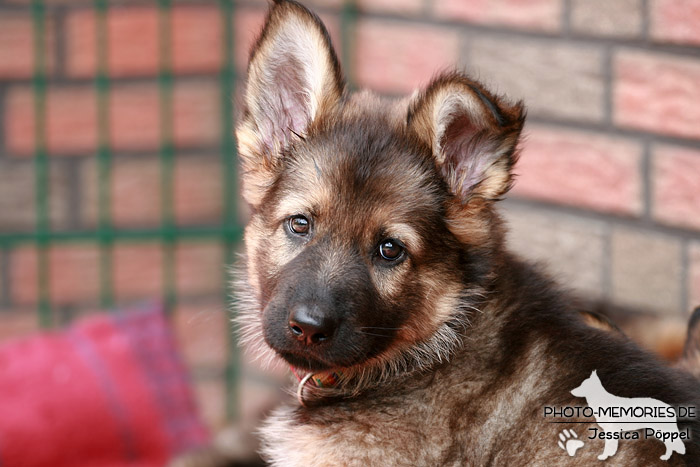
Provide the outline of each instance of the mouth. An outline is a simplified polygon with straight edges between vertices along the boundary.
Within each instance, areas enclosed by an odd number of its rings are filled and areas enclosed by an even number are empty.
[[[279,352],[279,355],[293,367],[303,371],[312,372],[323,372],[331,370],[333,366],[321,361],[306,355],[300,355],[288,352]]]

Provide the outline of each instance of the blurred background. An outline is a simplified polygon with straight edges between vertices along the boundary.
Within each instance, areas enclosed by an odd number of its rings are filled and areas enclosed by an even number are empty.
[[[206,424],[216,432],[231,420],[252,419],[275,398],[280,379],[260,370],[236,349],[232,332],[227,266],[235,262],[246,211],[238,197],[237,162],[233,130],[250,45],[260,28],[268,4],[263,1],[187,0],[0,0],[0,344],[45,328],[62,327],[80,316],[155,299],[165,304],[194,387],[197,404]],[[547,264],[551,273],[586,297],[607,299],[669,322],[683,323],[693,306],[700,304],[700,1],[676,0],[311,0],[304,2],[325,20],[352,87],[368,87],[388,96],[401,95],[427,83],[436,71],[457,65],[499,92],[524,101],[530,111],[516,185],[502,209],[511,227],[510,244],[524,255]]]

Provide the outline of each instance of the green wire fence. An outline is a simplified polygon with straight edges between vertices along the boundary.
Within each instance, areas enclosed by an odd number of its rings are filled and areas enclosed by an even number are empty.
[[[217,225],[195,226],[177,225],[174,206],[174,170],[177,151],[174,135],[173,0],[156,0],[158,23],[158,68],[156,77],[159,96],[159,143],[158,147],[160,206],[159,226],[145,228],[120,228],[115,225],[112,210],[112,182],[114,155],[110,116],[110,99],[114,78],[110,76],[109,14],[115,6],[108,0],[95,0],[82,6],[92,8],[95,14],[96,69],[93,84],[96,96],[97,140],[96,152],[97,220],[93,227],[70,230],[52,227],[50,208],[50,181],[51,159],[47,136],[47,105],[51,75],[47,61],[47,12],[56,6],[45,4],[44,0],[31,0],[29,7],[33,21],[34,67],[32,82],[34,117],[34,171],[35,229],[0,233],[0,252],[7,257],[11,251],[25,244],[37,248],[37,296],[38,318],[41,327],[56,326],[55,303],[51,294],[50,253],[52,246],[69,243],[84,243],[94,245],[99,249],[99,305],[105,309],[115,308],[114,246],[125,243],[158,243],[162,249],[162,301],[170,311],[179,301],[175,272],[175,248],[182,241],[207,241],[222,244],[221,277],[224,303],[230,301],[229,279],[226,265],[234,263],[234,252],[241,239],[242,231],[236,204],[238,199],[236,149],[233,133],[235,82],[238,76],[235,68],[234,19],[237,6],[233,0],[213,0],[209,3],[217,6],[221,17],[222,49],[221,65],[218,72],[221,131],[218,147],[222,180],[222,215]],[[240,376],[237,348],[234,341],[234,331],[230,329],[231,340],[225,374],[227,385],[227,412],[230,417],[236,417],[237,385]],[[347,67],[351,62],[352,27],[357,14],[353,2],[348,2],[341,10],[342,58]]]

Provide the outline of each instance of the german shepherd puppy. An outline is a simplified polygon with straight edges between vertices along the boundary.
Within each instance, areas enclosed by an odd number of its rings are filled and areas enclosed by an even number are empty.
[[[595,370],[607,392],[625,398],[652,397],[672,406],[700,408],[700,384],[690,374],[667,367],[619,334],[589,326],[570,304],[570,299],[540,272],[511,254],[504,246],[504,228],[495,206],[511,186],[525,112],[522,103],[507,101],[462,73],[441,73],[423,90],[404,100],[385,100],[369,92],[349,93],[327,32],[318,17],[292,0],[276,0],[251,54],[244,112],[237,128],[244,198],[253,209],[245,234],[246,263],[239,289],[244,340],[275,358],[282,357],[301,380],[297,388],[298,403],[277,409],[262,428],[264,457],[275,466],[386,465],[597,465],[606,440],[588,436],[596,421],[593,416],[547,417],[547,408],[585,407],[585,400],[570,393]],[[684,455],[675,452],[668,462],[660,461],[665,445],[657,439],[622,440],[609,465],[697,465],[700,461],[700,423],[695,415],[677,421],[687,436]],[[577,433],[584,445],[572,455],[558,445],[562,431]]]

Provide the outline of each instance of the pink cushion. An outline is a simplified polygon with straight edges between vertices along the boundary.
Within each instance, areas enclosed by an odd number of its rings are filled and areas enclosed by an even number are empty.
[[[89,317],[60,332],[49,332],[29,338],[8,342],[0,347],[0,465],[45,466],[161,466],[178,453],[205,444],[209,435],[197,415],[190,386],[162,311],[155,308],[124,313],[105,314]]]

